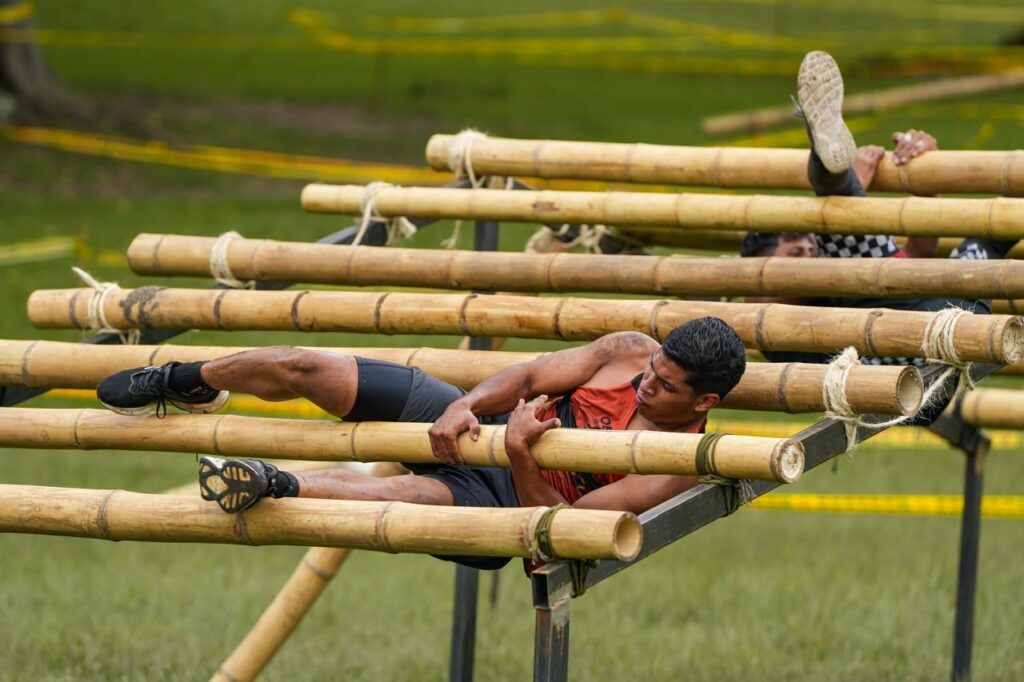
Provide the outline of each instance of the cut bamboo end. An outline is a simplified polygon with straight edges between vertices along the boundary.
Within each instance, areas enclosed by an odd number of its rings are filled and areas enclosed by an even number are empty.
[[[1015,316],[1007,318],[999,335],[998,346],[994,353],[997,357],[1001,357],[1003,364],[1013,365],[1021,362],[1024,358],[1024,319]]]
[[[907,367],[900,372],[896,387],[897,402],[900,408],[900,414],[904,416],[913,416],[921,409],[924,392],[923,378],[917,368]]]
[[[981,428],[1024,430],[1024,392],[1011,389],[980,388],[967,392],[962,398],[959,411],[965,422]]]
[[[771,460],[772,471],[776,481],[787,483],[795,483],[801,476],[805,467],[805,453],[803,445],[798,441],[791,439],[786,439],[778,444]]]
[[[638,519],[634,516],[621,516],[614,530],[614,547],[620,561],[631,561],[637,557],[642,547],[643,533]]]

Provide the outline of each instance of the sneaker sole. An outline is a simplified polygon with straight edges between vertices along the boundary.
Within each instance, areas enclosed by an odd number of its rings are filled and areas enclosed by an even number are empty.
[[[207,414],[217,411],[227,403],[230,395],[228,391],[220,391],[214,400],[203,403],[186,403],[174,401],[167,401],[178,408],[188,413]],[[113,412],[126,416],[144,416],[155,413],[157,405],[156,401],[138,407],[119,407],[100,401],[101,405]]]
[[[850,168],[856,156],[856,143],[842,117],[844,86],[840,71],[834,59],[827,52],[815,51],[807,54],[801,64],[798,76],[798,99],[813,138],[816,153],[828,170],[833,173],[840,173]]]
[[[262,496],[264,491],[259,488],[266,488],[266,481],[246,462],[239,460],[227,460],[215,457],[202,457],[200,461],[199,476],[200,491],[202,499],[216,502],[227,513],[238,513],[254,505]]]

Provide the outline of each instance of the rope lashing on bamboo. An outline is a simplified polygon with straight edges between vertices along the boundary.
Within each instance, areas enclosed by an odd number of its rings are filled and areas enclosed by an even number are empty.
[[[384,246],[389,246],[400,238],[409,238],[416,234],[417,230],[416,226],[404,216],[399,216],[388,218],[379,215],[374,208],[374,202],[377,195],[382,190],[393,187],[392,183],[382,182],[373,182],[366,185],[363,195],[360,200],[361,220],[357,233],[352,242],[353,246],[360,245],[371,222],[385,222],[387,231],[387,238]]]
[[[126,330],[114,328],[107,319],[105,313],[105,307],[109,294],[120,290],[119,284],[112,282],[100,282],[87,272],[80,268],[72,266],[74,273],[83,284],[93,290],[92,295],[87,304],[88,329],[96,333],[116,334],[123,344],[138,344],[141,333],[139,329],[132,329]]]
[[[958,397],[966,391],[974,388],[974,383],[970,375],[970,362],[963,361],[957,351],[954,342],[954,333],[957,324],[962,317],[971,313],[958,307],[951,306],[935,314],[926,328],[922,345],[923,354],[927,360],[947,364],[951,368],[942,377],[939,383],[945,380],[947,376],[953,372],[958,372],[958,382],[953,397]]]
[[[741,506],[754,499],[754,491],[748,480],[727,478],[719,475],[714,463],[715,448],[718,442],[725,434],[721,433],[710,433],[703,436],[697,446],[695,457],[696,469],[700,482],[723,486],[728,510],[726,514],[732,514]]]
[[[543,510],[535,526],[534,540],[531,544],[532,557],[534,561],[551,561],[560,559],[551,544],[550,530],[554,516],[559,510],[571,508],[570,504],[560,503]]]
[[[822,385],[822,401],[826,407],[825,415],[844,423],[846,434],[846,453],[851,453],[858,445],[857,432],[860,427],[878,430],[907,423],[915,418],[920,411],[931,405],[948,378],[955,373],[959,373],[958,384],[953,396],[954,401],[974,385],[969,373],[970,363],[961,361],[952,343],[956,321],[968,312],[958,308],[947,308],[939,313],[929,322],[923,344],[928,361],[942,363],[950,366],[923,394],[918,412],[913,415],[904,415],[880,422],[868,422],[852,408],[847,397],[847,385],[851,369],[860,365],[859,354],[853,346],[848,347],[829,364]]]
[[[472,165],[472,148],[475,141],[479,139],[486,139],[487,135],[471,128],[464,130],[453,136],[448,150],[447,161],[449,169],[455,174],[456,179],[467,178],[473,188],[481,187],[486,180],[486,176],[477,177]]]
[[[237,231],[229,231],[220,235],[211,247],[209,261],[211,276],[220,284],[233,289],[255,289],[255,280],[242,281],[236,278],[233,274],[229,266],[227,253],[229,244],[232,240],[244,238]]]

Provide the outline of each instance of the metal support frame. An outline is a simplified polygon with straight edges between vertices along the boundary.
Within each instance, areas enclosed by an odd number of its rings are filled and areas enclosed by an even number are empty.
[[[450,682],[469,682],[473,681],[476,630],[479,588],[479,570],[468,566],[456,565],[449,678]],[[475,224],[474,251],[495,251],[498,247],[499,223],[492,221],[480,221]],[[489,350],[494,346],[490,337],[470,337],[468,347],[472,350]]]
[[[977,586],[984,462],[991,445],[990,439],[977,428],[965,423],[960,417],[960,403],[952,414],[943,416],[932,425],[930,429],[965,452],[964,503],[961,524],[951,679],[955,682],[963,682],[971,678],[975,601]]]
[[[601,561],[587,573],[584,587],[588,588],[637,563],[675,541],[731,513],[723,485],[700,484],[638,516],[643,529],[643,543],[639,555],[630,562]],[[557,682],[567,679],[569,614],[567,604],[563,604],[567,594],[575,597],[570,566],[565,563],[549,563],[532,573],[534,605],[537,612],[537,627],[534,672],[536,681]],[[846,448],[845,425],[835,419],[824,419],[793,436],[803,444],[805,451],[805,468],[809,470],[843,453]],[[945,372],[946,366],[932,364],[922,370],[925,387],[929,386]],[[765,494],[782,484],[772,481],[750,481],[755,498]],[[973,604],[974,565],[969,563],[967,570],[962,572],[963,586],[971,585],[964,599]],[[971,376],[977,380],[997,370],[997,365],[976,364],[971,367]],[[859,428],[857,437],[862,441],[880,433],[881,429]],[[968,534],[965,526],[965,544],[973,546],[973,556],[976,561],[977,531]],[[865,421],[879,423],[890,417],[882,415],[865,415]],[[980,498],[980,469],[973,493]],[[953,428],[954,421],[936,429]],[[964,426],[965,438],[971,428]],[[961,631],[958,617],[958,638]],[[970,627],[967,621],[967,639]],[[970,550],[961,556],[971,555]]]

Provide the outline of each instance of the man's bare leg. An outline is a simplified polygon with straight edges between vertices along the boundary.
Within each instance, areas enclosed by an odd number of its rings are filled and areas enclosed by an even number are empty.
[[[355,402],[358,385],[358,368],[354,356],[286,347],[272,347],[246,351],[206,362],[202,366],[200,372],[203,381],[214,389],[248,393],[269,401],[280,401],[302,397],[307,399],[334,416],[342,418],[349,414]]]
[[[454,501],[451,491],[447,486],[436,479],[412,475],[405,475],[381,478],[342,469],[332,469],[294,474],[299,482],[299,497],[357,500],[401,501],[419,504],[440,505],[452,505]]]

